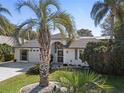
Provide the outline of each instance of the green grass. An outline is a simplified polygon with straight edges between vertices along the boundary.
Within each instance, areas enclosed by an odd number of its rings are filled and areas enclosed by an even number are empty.
[[[37,82],[39,77],[36,75],[32,75],[30,76],[25,74],[21,74],[21,75],[16,76],[7,80],[0,82],[0,93],[19,93],[20,88],[21,88],[26,85],[36,82]]]
[[[2,82],[0,82],[0,93],[18,93],[20,89],[21,88],[26,85],[33,83],[38,82],[39,78],[39,76],[37,75],[30,75],[23,74],[19,75],[9,79]],[[115,88],[120,91],[123,91],[122,93],[124,93],[124,80],[124,76],[109,76],[107,79],[107,83],[114,87]]]
[[[111,85],[113,87],[119,91],[122,91],[120,92],[124,93],[124,76],[108,76],[107,81],[107,83]]]

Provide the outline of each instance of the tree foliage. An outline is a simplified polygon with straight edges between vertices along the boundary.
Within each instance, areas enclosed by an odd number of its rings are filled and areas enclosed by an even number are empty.
[[[110,23],[111,27],[111,31],[110,29],[111,33],[110,31],[111,35],[111,39],[113,39],[114,25],[114,24],[116,20],[114,19],[116,19],[120,20],[121,24],[123,24],[124,23],[122,9],[123,11],[122,7],[124,3],[124,0],[99,0],[101,1],[97,1],[93,6],[91,13],[91,18],[93,19],[96,26],[100,24],[101,21],[105,18],[107,17],[105,16],[109,16],[111,21],[111,25]],[[122,27],[120,28],[122,28],[121,32],[124,28],[124,25],[122,25]]]
[[[6,17],[5,14],[11,15],[11,14],[8,9],[7,9],[0,4],[0,34],[4,35],[8,35],[8,33],[10,33],[12,31],[13,27],[9,21]]]
[[[12,55],[13,53],[13,48],[10,46],[6,44],[0,44],[0,57],[1,61],[8,61],[12,60],[14,56]]]
[[[89,43],[88,42],[87,46],[84,51],[84,59],[87,61],[91,68],[100,73],[108,74],[117,75],[123,75],[124,73],[124,57],[123,52],[124,54],[124,47],[123,49],[124,44],[123,40],[118,40],[120,41],[117,41],[112,44],[111,44],[107,42],[99,42],[93,43],[95,42]]]
[[[93,36],[92,33],[93,32],[87,29],[81,29],[77,31],[78,36],[84,37],[87,36]]]

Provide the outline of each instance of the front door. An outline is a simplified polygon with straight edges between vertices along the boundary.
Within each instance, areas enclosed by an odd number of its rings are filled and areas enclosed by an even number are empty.
[[[58,54],[57,52],[58,58],[57,57],[58,61],[58,62],[63,63],[63,50],[62,49],[58,49]]]
[[[28,61],[28,50],[20,50],[20,59],[23,61]]]

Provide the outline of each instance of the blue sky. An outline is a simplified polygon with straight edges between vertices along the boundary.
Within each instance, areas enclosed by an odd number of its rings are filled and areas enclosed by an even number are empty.
[[[98,36],[102,35],[101,34],[101,30],[100,27],[95,27],[94,24],[93,20],[90,17],[90,12],[94,3],[97,1],[95,0],[59,0],[60,3],[63,10],[65,10],[69,13],[74,17],[74,20],[76,24],[76,28],[79,29],[83,28],[86,29],[92,30],[93,35]],[[9,9],[12,14],[12,18],[11,16],[7,16],[10,21],[15,24],[19,24],[28,18],[31,18],[35,16],[35,14],[33,14],[31,10],[27,8],[23,8],[21,11],[21,13],[20,13],[16,10],[16,6],[15,5],[18,0],[0,0],[0,3],[5,7]]]

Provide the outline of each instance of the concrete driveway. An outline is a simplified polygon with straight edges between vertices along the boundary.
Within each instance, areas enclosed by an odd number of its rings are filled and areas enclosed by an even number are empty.
[[[0,81],[2,81],[12,77],[20,74],[27,71],[31,66],[33,66],[34,63],[29,63],[15,62],[17,63],[11,62],[6,62],[8,63],[4,63],[0,64]]]

